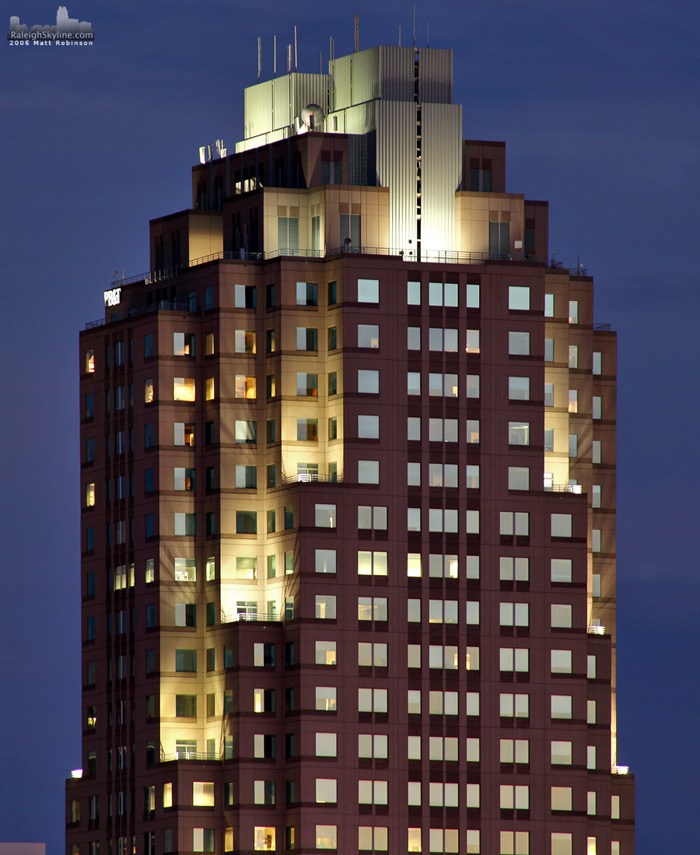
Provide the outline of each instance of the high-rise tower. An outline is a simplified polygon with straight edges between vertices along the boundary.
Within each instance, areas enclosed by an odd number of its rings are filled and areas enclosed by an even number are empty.
[[[81,333],[83,688],[83,760],[67,787],[68,855],[362,851],[531,855],[633,855],[633,781],[616,757],[615,673],[615,334],[593,322],[593,282],[584,272],[548,265],[547,206],[505,190],[505,148],[500,142],[461,141],[461,108],[452,104],[451,51],[382,46],[333,61],[327,75],[292,73],[246,90],[245,139],[233,153],[193,167],[193,208],[152,221],[150,271],[105,291],[106,316]]]

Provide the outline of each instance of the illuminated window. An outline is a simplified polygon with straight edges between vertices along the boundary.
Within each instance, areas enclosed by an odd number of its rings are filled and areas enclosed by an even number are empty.
[[[276,827],[268,827],[254,826],[254,851],[276,851]]]
[[[193,789],[193,806],[214,806],[215,802],[214,787],[214,782],[198,782],[194,781],[192,785]]]
[[[571,324],[579,324],[579,301],[570,300],[568,306],[568,322]]]
[[[551,537],[572,537],[572,514],[557,514],[553,513],[551,516]]]
[[[296,349],[300,351],[318,351],[318,331],[316,328],[296,327]]]
[[[520,445],[527,446],[530,442],[530,423],[521,421],[510,421],[508,424],[508,439],[509,445]]]
[[[337,803],[337,779],[321,778],[316,778],[316,792],[315,801],[319,804],[333,804]]]
[[[257,442],[257,422],[248,420],[236,420],[234,427],[234,437],[236,443],[242,443],[253,444]]]
[[[500,806],[501,810],[529,810],[529,786],[525,785],[500,785]]]
[[[255,399],[257,395],[256,386],[256,378],[253,376],[239,375],[235,375],[235,380],[234,393],[236,398]],[[213,378],[209,378],[208,383],[211,379],[213,389]],[[206,399],[210,399],[214,397],[213,392],[211,397]]]
[[[358,654],[358,666],[367,667],[387,667],[388,663],[388,645],[384,643],[359,642],[357,646]]]
[[[315,504],[315,526],[318,527],[335,528],[337,524],[337,516],[336,505],[332,504]]]
[[[315,825],[316,847],[318,849],[337,849],[337,825]]]
[[[466,443],[478,444],[480,441],[480,420],[472,419],[466,419]]]
[[[358,712],[363,712],[386,713],[388,710],[388,689],[358,688]]]
[[[205,400],[215,400],[215,380],[212,376],[205,379]]]
[[[299,372],[296,376],[296,392],[297,396],[305,396],[318,397],[318,374],[314,373]]]
[[[317,595],[315,598],[315,617],[318,619],[336,619],[336,596],[332,595]]]
[[[573,837],[571,833],[557,832],[551,832],[551,855],[572,855],[573,849]]]
[[[174,470],[174,489],[178,491],[195,491],[195,468],[180,468],[176,467]]]
[[[296,422],[297,426],[297,441],[318,441],[318,419],[304,418],[297,418]]]
[[[552,695],[550,699],[551,717],[553,719],[572,719],[572,696],[564,695]]]
[[[173,379],[173,396],[174,400],[179,401],[191,402],[195,401],[195,380],[192,378],[179,378],[177,377]]]
[[[387,576],[388,570],[387,552],[381,551],[358,551],[357,566],[358,575],[364,575]]]
[[[337,711],[337,691],[336,687],[325,687],[317,686],[315,689],[315,709],[318,711]]]
[[[511,557],[505,556],[499,558],[499,577],[501,581],[529,581],[529,559],[526,557]]]
[[[315,641],[315,664],[320,665],[337,665],[337,643],[334,641]]]
[[[529,764],[529,741],[526,739],[500,739],[499,746],[499,754],[500,763],[507,764],[511,764],[515,763],[525,765]]]
[[[467,353],[471,353],[473,354],[480,353],[480,329],[466,329],[466,342],[465,349]]]
[[[388,616],[387,597],[357,597],[357,620],[378,620],[385,621]]]
[[[85,507],[95,507],[95,483],[93,482],[87,484],[85,490]]]
[[[376,780],[358,780],[358,804],[362,805],[365,804],[384,805],[388,804],[388,781]]]
[[[257,556],[236,556],[235,570],[236,578],[253,581],[257,579]]]
[[[192,582],[196,581],[196,559],[180,558],[174,558],[174,580],[180,582]]]
[[[360,505],[358,508],[358,529],[362,529],[387,530],[387,514],[388,510],[386,506],[364,506]]]
[[[530,855],[529,832],[525,831],[500,831],[500,847],[499,851],[500,855]]]
[[[94,349],[89,349],[85,353],[84,369],[85,373],[95,373],[95,354]]]
[[[235,330],[234,335],[234,349],[235,353],[256,354],[256,335],[255,331],[243,330]],[[212,337],[212,346],[213,344],[213,335]],[[211,351],[213,354],[213,346]]]

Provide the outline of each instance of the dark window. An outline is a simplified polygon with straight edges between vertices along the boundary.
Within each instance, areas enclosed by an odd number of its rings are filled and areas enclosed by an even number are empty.
[[[489,222],[489,255],[490,259],[503,260],[507,259],[510,252],[510,223],[506,222]]]

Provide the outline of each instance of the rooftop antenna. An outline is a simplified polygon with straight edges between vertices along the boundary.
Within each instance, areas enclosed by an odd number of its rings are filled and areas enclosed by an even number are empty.
[[[322,51],[319,51],[319,72],[322,76],[323,74],[323,68]]]
[[[257,61],[257,82],[260,82],[261,77],[262,59],[262,41],[261,37],[258,37],[257,42],[257,54],[258,52]]]
[[[402,43],[402,34],[401,25],[399,25],[398,28],[398,46],[401,47]]]
[[[354,50],[356,53],[359,52],[359,14],[355,12],[354,19]]]
[[[297,27],[298,26],[294,25],[294,67],[295,73],[298,69],[298,63],[297,40]]]
[[[413,7],[413,47],[415,50],[416,44],[416,5],[414,2]]]
[[[292,69],[292,46],[290,42],[287,48],[287,73],[291,73]]]
[[[427,33],[427,46],[429,49],[430,45],[430,34],[429,21],[426,25]]]
[[[330,36],[329,39],[329,61],[334,61],[334,40],[332,36]]]
[[[273,74],[275,78],[277,74],[277,37],[276,33],[273,37],[273,52],[274,56],[273,61]]]

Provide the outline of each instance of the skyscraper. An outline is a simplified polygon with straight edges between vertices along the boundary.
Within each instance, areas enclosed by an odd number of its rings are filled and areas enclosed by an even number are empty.
[[[192,208],[151,221],[149,273],[115,283],[105,294],[106,315],[81,333],[83,685],[83,758],[66,791],[69,855],[286,852],[418,852],[496,855],[633,855],[633,780],[617,762],[615,691],[615,334],[593,321],[593,280],[548,261],[547,204],[506,192],[504,144],[461,139],[461,107],[452,103],[452,54],[447,50],[379,47],[331,61],[328,75],[291,73],[245,90],[245,137],[233,153],[193,167]]]

